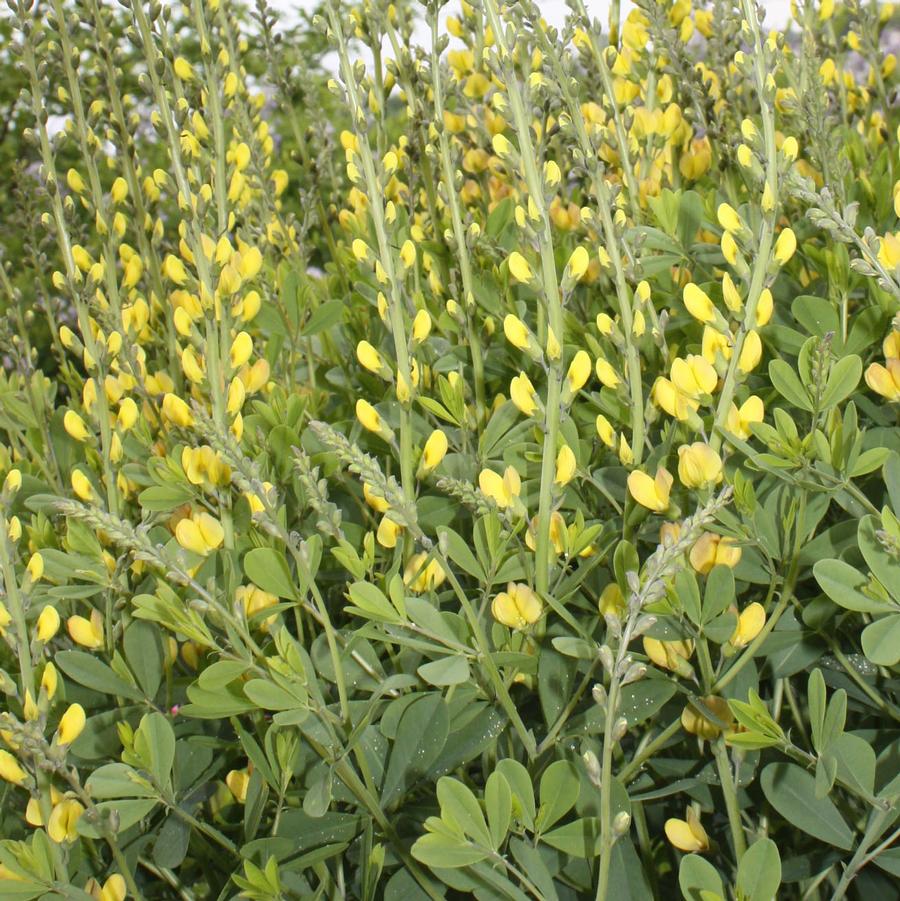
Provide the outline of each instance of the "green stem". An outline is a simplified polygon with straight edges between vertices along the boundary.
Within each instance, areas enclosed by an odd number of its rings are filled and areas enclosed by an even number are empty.
[[[747,848],[746,839],[741,821],[740,810],[737,798],[736,788],[724,740],[721,736],[712,741],[712,748],[715,759],[720,782],[725,801],[734,850],[738,864]]]

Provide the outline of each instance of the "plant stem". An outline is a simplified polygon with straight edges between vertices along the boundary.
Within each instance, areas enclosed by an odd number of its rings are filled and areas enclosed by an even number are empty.
[[[723,791],[736,860],[738,865],[747,848],[736,791],[736,787],[728,757],[728,753],[723,738],[720,736],[712,742],[712,748],[715,759],[721,787]]]

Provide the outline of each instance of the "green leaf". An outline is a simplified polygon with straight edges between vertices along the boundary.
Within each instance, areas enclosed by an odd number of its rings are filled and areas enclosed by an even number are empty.
[[[559,760],[549,765],[540,778],[540,797],[541,803],[536,822],[536,830],[541,831],[547,830],[560,819],[575,805],[580,793],[580,780],[577,769],[570,761]]]
[[[439,659],[419,666],[417,672],[422,679],[429,684],[440,687],[461,684],[468,681],[470,677],[470,669],[468,661],[464,656],[459,655]]]
[[[256,548],[248,552],[243,559],[243,566],[244,572],[248,579],[261,589],[282,598],[296,599],[297,593],[294,581],[284,554],[271,548]]]
[[[444,776],[437,781],[437,797],[441,810],[441,817],[445,822],[463,832],[472,840],[485,847],[491,847],[491,836],[481,808],[473,792],[459,780]]]
[[[774,842],[766,838],[761,838],[747,849],[740,862],[737,877],[737,889],[744,901],[775,901],[781,881],[781,863],[778,849]]]
[[[99,815],[96,820],[96,826],[88,822],[88,817],[81,817],[77,824],[77,830],[80,835],[94,839],[103,839],[104,831],[100,828],[100,824],[104,823],[110,815],[115,815],[120,832],[128,829],[143,819],[158,805],[159,801],[148,799],[135,799],[133,800],[121,800],[100,802],[94,806]]]
[[[243,686],[244,693],[253,703],[266,710],[282,711],[300,709],[305,709],[307,704],[306,692],[302,685],[292,685],[290,691],[285,688],[265,679],[252,679]]]
[[[767,765],[761,775],[760,783],[766,799],[791,825],[821,840],[844,850],[850,850],[853,845],[853,834],[842,817],[837,807],[827,798],[817,798],[815,792],[815,778],[802,768],[792,763],[780,762]]]
[[[145,488],[138,496],[138,500],[143,510],[151,512],[169,512],[191,501],[194,497],[194,492],[190,486],[174,485],[158,485]]]
[[[390,623],[398,623],[403,622],[397,611],[382,591],[375,585],[370,582],[361,581],[352,584],[348,591],[350,599],[354,606],[347,610],[377,620]]]
[[[883,601],[864,594],[862,590],[868,581],[860,571],[839,559],[819,560],[813,567],[813,573],[821,588],[833,602],[846,609],[867,613],[882,613],[890,611],[890,606]]]
[[[411,851],[413,857],[428,866],[437,869],[466,867],[485,859],[488,855],[488,851],[475,848],[469,844],[446,835],[437,833],[432,833],[420,837],[412,846]]]
[[[175,735],[171,724],[165,716],[156,711],[143,716],[134,737],[134,751],[154,777],[158,785],[165,789],[171,786],[171,772],[175,754]]]
[[[499,849],[507,835],[512,815],[512,793],[508,782],[500,772],[494,771],[488,778],[485,786],[484,801],[491,838],[491,847],[495,850]]]
[[[325,302],[314,311],[300,331],[301,337],[309,337],[332,328],[342,320],[345,307],[344,301],[335,299]]]
[[[439,694],[428,694],[414,700],[404,711],[399,722],[382,788],[381,804],[386,808],[401,797],[409,787],[423,775],[438,757],[446,743],[449,732],[449,715],[445,701]]]
[[[587,859],[593,859],[600,853],[600,818],[590,817],[575,820],[549,832],[541,834],[540,841],[571,856]]]
[[[709,624],[730,607],[735,601],[735,584],[733,571],[730,567],[723,565],[715,565],[708,575],[702,609],[702,619],[704,624]]]
[[[884,666],[892,666],[900,662],[900,612],[879,619],[869,625],[863,630],[861,638],[862,649],[867,658],[873,663]]]
[[[152,700],[155,696],[162,679],[165,655],[160,630],[155,624],[141,620],[133,620],[124,633],[123,642],[126,659],[130,668],[147,697]]]
[[[860,520],[857,536],[860,550],[873,575],[884,587],[891,596],[900,604],[900,565],[897,560],[888,553],[877,536],[877,532],[882,529],[880,518],[873,515],[869,515]]]
[[[798,375],[788,363],[780,359],[770,361],[769,372],[773,387],[792,405],[800,408],[809,412],[813,412],[813,404],[808,392],[801,382]]]
[[[850,395],[859,383],[863,368],[861,359],[853,354],[841,358],[832,368],[824,390],[820,399],[820,408],[824,411],[840,403]]]
[[[511,789],[514,803],[513,811],[529,831],[533,831],[536,809],[534,790],[531,777],[524,765],[511,758],[506,758],[498,761],[495,771],[503,775]]]
[[[712,864],[699,855],[695,854],[686,854],[681,860],[679,867],[679,886],[685,901],[703,901],[705,892],[707,899],[710,895],[724,898],[725,894],[721,876]]]
[[[143,693],[120,677],[106,664],[93,655],[77,650],[59,651],[54,658],[63,673],[79,684],[103,694],[117,696],[134,701],[144,701]]]

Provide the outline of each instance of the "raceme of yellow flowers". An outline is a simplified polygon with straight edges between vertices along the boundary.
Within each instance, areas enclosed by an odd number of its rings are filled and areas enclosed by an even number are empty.
[[[26,205],[37,210],[2,277],[0,405],[0,771],[12,833],[0,846],[0,883],[35,884],[34,898],[71,884],[98,901],[161,896],[280,898],[293,894],[380,894],[471,892],[490,882],[499,897],[619,896],[626,873],[658,861],[685,886],[707,860],[723,896],[747,897],[747,863],[785,837],[785,812],[764,766],[794,766],[792,791],[842,792],[824,877],[801,887],[811,899],[827,883],[840,899],[878,839],[850,831],[898,802],[854,781],[835,755],[862,752],[823,698],[801,697],[827,648],[831,700],[852,689],[854,729],[897,717],[889,678],[899,539],[897,406],[900,402],[900,195],[896,60],[878,46],[893,13],[817,0],[792,10],[800,41],[764,26],[753,3],[645,2],[601,25],[575,0],[565,27],[550,27],[533,1],[430,4],[325,1],[302,59],[264,3],[249,19],[231,0],[170,5],[49,0],[41,21],[19,0],[12,11],[28,113]],[[334,839],[306,848],[306,826],[328,815]],[[782,654],[789,642],[802,650],[802,666]],[[853,570],[846,609],[835,595]],[[691,790],[668,791],[675,770]]]

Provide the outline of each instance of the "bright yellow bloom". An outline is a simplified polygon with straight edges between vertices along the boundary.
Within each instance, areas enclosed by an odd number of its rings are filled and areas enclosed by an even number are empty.
[[[403,526],[396,522],[386,514],[380,521],[376,534],[376,540],[380,546],[389,549],[396,547],[397,542],[403,531]]]
[[[690,354],[684,358],[677,358],[672,362],[671,371],[671,381],[678,390],[695,400],[703,395],[711,395],[715,389],[718,382],[718,376],[713,365],[701,355]]]
[[[77,799],[67,798],[53,807],[47,826],[47,832],[52,841],[58,843],[75,841],[77,837],[77,823],[84,811],[84,807]]]
[[[225,777],[225,783],[238,803],[245,804],[246,797],[250,782],[250,773],[246,770],[230,770]]]
[[[70,410],[66,412],[63,420],[63,424],[66,431],[71,437],[77,441],[82,442],[86,441],[91,434],[83,420],[76,412]]]
[[[716,317],[715,307],[708,295],[700,287],[693,283],[690,283],[683,288],[683,298],[685,306],[690,314],[700,322],[707,323],[714,321]]]
[[[693,671],[688,662],[693,653],[694,647],[694,642],[690,640],[663,641],[648,637],[644,637],[643,642],[644,651],[650,661],[660,668],[667,669],[689,678]]]
[[[173,68],[177,77],[183,81],[192,81],[195,77],[193,66],[189,61],[182,57],[176,57],[173,63]]]
[[[235,592],[235,601],[241,605],[248,620],[259,612],[276,605],[279,597],[271,593],[264,591],[254,584],[238,586]],[[261,619],[259,624],[262,631],[266,631],[271,623],[275,620],[277,616],[273,615]]]
[[[230,362],[233,369],[238,369],[248,361],[253,352],[253,342],[251,336],[245,331],[240,331],[233,341],[230,350]]]
[[[730,644],[736,648],[743,648],[756,638],[765,626],[766,616],[764,607],[759,602],[751,602],[739,615],[737,625],[730,639]]]
[[[699,488],[718,483],[723,479],[723,468],[722,461],[717,452],[704,442],[696,442],[690,445],[682,445],[678,448],[679,460],[678,472],[680,481],[688,488]]]
[[[738,363],[739,370],[743,373],[748,373],[754,370],[761,360],[762,354],[762,343],[757,330],[749,330],[745,336]]]
[[[368,370],[376,374],[381,372],[386,367],[380,354],[374,346],[369,342],[365,340],[361,340],[358,344],[356,350],[357,358],[361,365]]]
[[[569,445],[564,443],[557,454],[555,476],[554,483],[562,487],[568,484],[574,476],[576,470],[577,464],[574,453]]]
[[[543,606],[537,594],[526,584],[509,582],[506,591],[498,593],[492,603],[492,614],[497,621],[511,629],[523,631],[540,619],[543,610]]]
[[[413,341],[417,344],[422,344],[428,337],[431,331],[432,325],[432,320],[431,315],[424,309],[418,311],[414,318],[412,328],[412,335]]]
[[[74,492],[80,499],[86,502],[90,502],[95,497],[92,483],[82,470],[78,469],[74,469],[71,474],[71,484]]]
[[[15,785],[21,785],[27,777],[27,773],[19,764],[15,757],[9,752],[5,750],[0,750],[0,778]]]
[[[886,366],[874,362],[865,370],[865,381],[869,388],[889,401],[894,402],[900,401],[900,359],[886,359]]]
[[[613,447],[615,442],[615,432],[612,425],[604,414],[598,414],[595,423],[598,436],[603,443],[608,447]]]
[[[504,319],[504,333],[508,341],[520,350],[524,350],[528,348],[531,340],[531,334],[527,326],[516,316],[512,314],[508,314]]]
[[[740,561],[742,554],[741,548],[735,545],[732,539],[708,532],[702,535],[693,546],[689,555],[690,563],[696,571],[702,574],[707,574],[717,565],[723,565],[734,568]]]
[[[201,511],[179,521],[175,530],[175,536],[178,543],[184,549],[201,556],[206,556],[211,552],[222,545],[224,538],[224,530],[220,522],[207,512]]]
[[[39,551],[32,554],[26,567],[27,572],[33,582],[39,582],[44,572],[44,560]]]
[[[595,371],[598,379],[605,387],[614,389],[620,384],[621,380],[612,365],[604,358],[598,357],[595,366]]]
[[[699,408],[699,401],[680,390],[673,382],[660,376],[655,382],[651,391],[651,397],[656,404],[669,415],[680,421],[687,420],[691,414]]]
[[[601,616],[612,615],[622,619],[626,611],[626,604],[625,599],[619,585],[615,582],[611,582],[605,586],[598,599],[598,609]]]
[[[773,314],[774,308],[774,300],[771,292],[768,288],[764,288],[760,294],[757,302],[756,315],[756,326],[760,328],[766,325],[770,320]]]
[[[681,722],[684,729],[689,733],[709,741],[716,739],[723,729],[690,703],[683,710],[681,716]],[[702,699],[703,706],[728,727],[732,724],[734,719],[727,701],[719,696],[710,695]]]
[[[664,512],[669,506],[669,495],[674,480],[671,474],[661,466],[657,471],[655,478],[637,469],[629,474],[627,481],[629,491],[634,500],[643,506],[655,512]]]
[[[513,277],[518,282],[527,284],[533,280],[533,273],[529,263],[518,251],[515,251],[509,256],[508,263],[509,270]]]
[[[56,634],[60,626],[60,617],[56,608],[50,605],[46,605],[42,610],[36,622],[36,633],[37,637],[40,641],[45,643],[51,640]]]
[[[361,398],[356,402],[356,414],[359,421],[364,428],[379,435],[388,440],[392,437],[393,433],[383,421],[376,409],[367,401]]]
[[[447,574],[441,565],[436,560],[432,559],[422,568],[427,556],[427,552],[420,552],[411,556],[404,570],[403,583],[413,591],[419,593],[436,589],[446,580]]]
[[[81,646],[92,650],[96,650],[103,646],[104,641],[103,618],[99,611],[95,609],[91,612],[90,619],[77,615],[69,617],[67,621],[67,631],[74,642]]]
[[[483,494],[492,499],[500,509],[505,509],[513,505],[519,496],[521,489],[521,480],[517,470],[509,465],[502,476],[490,469],[483,469],[479,476],[479,487]]]
[[[448,440],[446,434],[440,429],[435,429],[430,435],[424,446],[421,461],[421,471],[426,473],[432,471],[440,464],[447,452],[448,448]]]
[[[510,398],[516,407],[526,416],[532,416],[538,408],[537,394],[532,383],[526,373],[520,371],[520,374],[512,379],[510,385]]]
[[[586,274],[590,261],[590,255],[586,248],[579,246],[571,254],[564,271],[564,279],[573,282],[579,281]]]
[[[75,741],[83,730],[86,722],[86,716],[83,707],[77,703],[73,703],[67,709],[60,720],[57,730],[57,736],[58,744],[63,745],[68,745]]]
[[[122,875],[117,873],[111,875],[105,882],[99,893],[98,901],[125,901],[127,890],[126,881]]]
[[[774,252],[774,258],[782,266],[786,264],[792,257],[796,250],[797,244],[796,237],[793,231],[790,227],[786,227],[781,231],[775,245]]]
[[[737,437],[745,440],[752,434],[751,429],[752,424],[762,422],[764,417],[764,405],[762,399],[755,395],[751,395],[739,408],[732,402],[727,421],[727,429]]]
[[[717,212],[717,216],[719,223],[726,232],[738,232],[742,230],[744,226],[740,216],[734,208],[727,203],[721,203],[718,208]]]
[[[703,852],[709,849],[710,843],[709,837],[692,808],[687,808],[686,820],[673,818],[668,819],[664,826],[666,836],[671,844],[678,849],[687,853],[694,853]]]
[[[194,419],[189,406],[183,399],[170,392],[164,395],[162,406],[162,413],[169,422],[176,426],[187,428],[191,427],[194,423]]]
[[[66,178],[67,184],[72,191],[77,194],[81,194],[85,191],[86,187],[85,183],[81,175],[75,169],[71,168],[67,171]]]
[[[373,490],[367,483],[363,483],[363,493],[366,503],[378,513],[385,513],[389,508],[388,502],[382,497],[374,493]]]
[[[579,350],[575,355],[571,362],[566,376],[567,384],[567,391],[574,396],[586,384],[591,372],[591,362],[589,354],[583,350]]]

